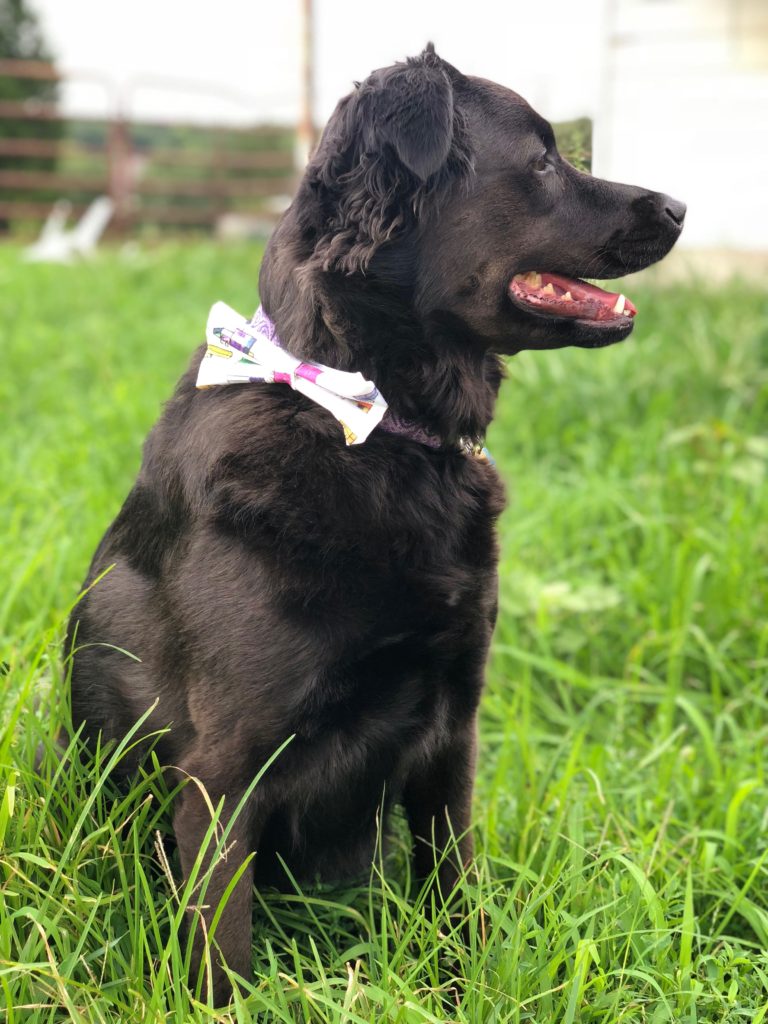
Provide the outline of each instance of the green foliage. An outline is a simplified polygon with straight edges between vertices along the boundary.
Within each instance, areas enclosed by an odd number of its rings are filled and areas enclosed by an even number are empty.
[[[591,168],[592,156],[592,121],[588,118],[580,118],[553,125],[559,151],[563,157],[580,170],[589,172]]]
[[[37,17],[26,0],[0,0],[0,59],[5,58],[49,60],[49,56],[42,35]]]
[[[60,643],[64,619],[101,532],[115,513],[137,470],[142,439],[202,335],[209,303],[220,297],[245,312],[254,306],[258,251],[202,245],[103,257],[81,267],[21,266],[15,249],[0,250],[4,335],[0,403],[4,413],[0,564],[0,660],[7,664],[0,708],[0,985],[9,1023],[246,1021],[375,1024],[558,1022],[586,1024],[760,1024],[768,1019],[768,849],[766,845],[768,470],[767,292],[736,283],[721,291],[694,285],[659,291],[633,281],[625,286],[640,309],[633,338],[609,350],[522,354],[511,361],[489,445],[509,488],[510,505],[502,520],[501,611],[483,707],[475,814],[479,859],[466,883],[467,943],[444,914],[430,920],[407,871],[407,836],[398,829],[392,854],[372,871],[370,885],[258,897],[254,936],[255,982],[227,1014],[206,1008],[187,989],[179,920],[199,889],[174,882],[167,810],[171,796],[155,771],[122,796],[109,779],[119,748],[61,767],[51,752],[51,739],[66,713]],[[40,775],[31,768],[38,743],[46,750]]]

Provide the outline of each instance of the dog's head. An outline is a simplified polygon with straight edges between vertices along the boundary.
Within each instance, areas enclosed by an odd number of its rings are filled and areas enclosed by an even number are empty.
[[[434,323],[450,324],[450,334],[473,348],[509,354],[527,348],[606,345],[628,337],[636,310],[629,300],[581,281],[581,277],[612,278],[642,269],[666,255],[680,234],[686,206],[662,194],[602,180],[576,170],[558,154],[551,126],[518,95],[494,83],[464,75],[438,57],[430,46],[417,58],[375,72],[339,103],[325,130],[299,190],[268,251],[262,278],[262,296],[280,325],[278,306],[297,308],[296,281],[312,291],[310,305],[336,337],[354,318],[355,296],[365,295],[369,306],[397,310],[426,333]],[[342,310],[331,311],[325,299],[331,278],[335,297],[346,296]],[[295,338],[286,341],[300,351],[303,344]]]

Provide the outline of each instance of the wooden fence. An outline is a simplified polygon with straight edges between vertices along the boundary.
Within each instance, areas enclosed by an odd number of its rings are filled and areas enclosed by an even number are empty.
[[[162,121],[142,122],[117,116],[64,118],[56,104],[32,100],[0,101],[0,230],[9,230],[20,222],[41,221],[49,214],[53,200],[68,198],[77,214],[97,195],[110,195],[116,207],[111,230],[125,234],[144,225],[159,225],[173,229],[191,228],[212,229],[227,212],[249,219],[274,217],[277,197],[291,193],[295,185],[294,156],[294,133],[287,128],[258,126],[247,128]],[[59,74],[51,64],[35,61],[0,60],[0,76],[56,82]]]

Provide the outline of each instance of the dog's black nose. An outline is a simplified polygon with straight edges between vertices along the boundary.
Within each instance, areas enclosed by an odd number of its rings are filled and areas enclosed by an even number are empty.
[[[687,209],[686,204],[682,202],[665,195],[662,198],[662,204],[665,214],[669,216],[678,226],[682,226]]]

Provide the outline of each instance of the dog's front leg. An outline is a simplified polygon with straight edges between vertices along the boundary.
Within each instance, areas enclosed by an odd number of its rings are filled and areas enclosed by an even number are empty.
[[[254,797],[244,806],[232,825],[221,850],[216,851],[217,838],[228,823],[227,811],[233,812],[242,794],[228,791],[220,824],[204,851],[198,880],[211,868],[210,879],[204,891],[199,881],[195,894],[190,899],[188,924],[194,931],[190,979],[192,986],[196,983],[217,909],[227,888],[254,847],[257,810],[253,803]],[[211,987],[215,1006],[225,1005],[231,997],[232,987],[222,965],[222,959],[229,968],[247,979],[251,973],[252,929],[252,892],[254,873],[254,863],[252,858],[231,892],[217,923],[210,948],[211,964]],[[192,779],[184,788],[178,799],[173,821],[184,877],[189,880],[211,824],[211,801],[215,791],[207,787],[207,800],[196,780]]]
[[[461,873],[473,857],[473,841],[471,831],[471,804],[476,760],[476,723],[473,715],[449,741],[425,763],[421,762],[415,766],[406,784],[403,800],[414,843],[414,866],[417,878],[425,880],[438,864],[437,881],[441,898],[447,901]]]

